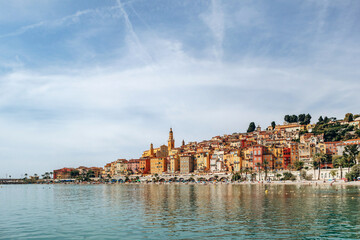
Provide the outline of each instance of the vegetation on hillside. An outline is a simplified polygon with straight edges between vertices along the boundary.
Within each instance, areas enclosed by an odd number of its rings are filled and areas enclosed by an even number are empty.
[[[296,115],[285,115],[284,120],[288,123],[298,123],[302,125],[305,125],[310,124],[311,118],[312,118],[310,114],[299,114],[298,116]]]
[[[354,126],[347,124],[342,125],[338,122],[333,122],[328,119],[330,118],[325,117],[324,119],[320,117],[318,122],[314,128],[313,127],[312,132],[316,135],[324,134],[324,141],[326,142],[339,141],[352,139],[356,137],[352,132],[354,131]]]
[[[249,132],[247,133],[251,132],[255,131],[256,127],[254,122],[251,122],[249,125],[247,132]]]

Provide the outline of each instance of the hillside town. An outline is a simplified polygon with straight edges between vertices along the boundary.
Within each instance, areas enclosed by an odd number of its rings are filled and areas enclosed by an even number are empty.
[[[274,121],[266,129],[256,126],[254,122],[250,123],[249,128],[246,133],[236,133],[220,136],[215,136],[210,139],[199,142],[187,142],[183,141],[179,147],[175,146],[174,132],[170,127],[168,143],[155,148],[151,142],[148,149],[144,150],[139,158],[129,160],[120,158],[107,164],[103,167],[92,167],[64,168],[53,171],[53,179],[58,180],[79,178],[83,180],[89,179],[116,180],[126,181],[132,178],[141,179],[176,179],[176,176],[204,176],[209,177],[230,176],[238,176],[238,179],[253,179],[267,181],[280,177],[279,173],[290,172],[298,172],[303,171],[303,179],[340,179],[345,178],[345,173],[349,172],[350,168],[357,164],[359,159],[360,131],[360,116],[349,113],[341,120],[321,116],[316,124],[310,124],[311,114],[285,115],[285,123],[277,125]]]

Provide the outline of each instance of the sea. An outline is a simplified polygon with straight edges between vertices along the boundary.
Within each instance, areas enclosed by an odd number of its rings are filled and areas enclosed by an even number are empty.
[[[0,185],[0,239],[360,239],[360,188],[356,186],[328,186],[239,184],[110,184],[98,185],[94,184],[76,185],[71,184],[35,185]]]

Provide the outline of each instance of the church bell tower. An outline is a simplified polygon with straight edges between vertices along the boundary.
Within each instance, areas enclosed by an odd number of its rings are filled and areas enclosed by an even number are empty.
[[[174,147],[175,142],[173,138],[173,132],[171,127],[170,130],[169,134],[168,147],[168,151],[172,150],[175,146]]]

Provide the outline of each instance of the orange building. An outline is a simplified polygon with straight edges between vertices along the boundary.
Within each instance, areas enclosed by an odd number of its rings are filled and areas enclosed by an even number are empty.
[[[139,163],[139,167],[140,171],[142,174],[146,174],[150,173],[150,159],[148,158],[144,158],[146,159],[140,159]]]
[[[290,146],[291,151],[290,162],[292,164],[297,161],[299,161],[299,144],[295,142],[292,142]]]
[[[74,168],[61,168],[63,169],[53,170],[53,178],[56,179],[67,179],[71,178],[71,174],[70,174],[73,169],[74,171]]]
[[[150,173],[153,174],[161,174],[167,170],[167,158],[165,157],[159,157],[157,158],[152,158],[150,161]]]

